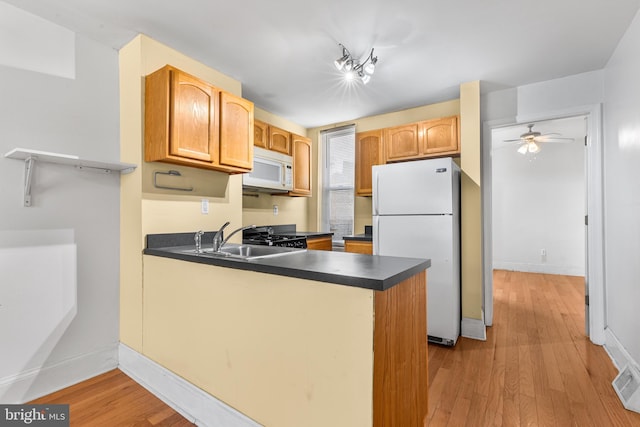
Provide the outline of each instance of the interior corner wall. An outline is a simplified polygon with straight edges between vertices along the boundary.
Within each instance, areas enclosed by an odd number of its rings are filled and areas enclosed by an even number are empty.
[[[32,207],[23,207],[24,177],[24,162],[0,157],[0,197],[2,204],[0,211],[0,228],[14,232],[30,232],[42,236],[53,230],[72,230],[77,248],[77,312],[56,342],[40,343],[38,353],[24,359],[24,369],[7,378],[0,378],[0,400],[4,403],[22,403],[117,367],[118,322],[119,222],[120,174],[105,174],[82,171],[69,166],[35,162],[32,186]],[[0,154],[17,147],[79,156],[87,159],[110,162],[119,160],[118,71],[118,54],[112,49],[76,34],[75,39],[75,78],[67,78],[0,65]],[[3,299],[2,311],[11,309],[23,316],[22,324],[11,325],[19,334],[25,324],[37,324],[41,316],[29,306],[8,307]],[[40,35],[37,28],[30,28],[30,38],[37,40]],[[33,262],[25,262],[22,268],[26,270],[37,268]],[[0,352],[20,352],[22,348],[3,348]],[[46,280],[38,285],[44,287],[52,284]],[[42,237],[38,244],[45,244]]]
[[[183,54],[144,35],[139,35],[120,50],[120,92],[122,161],[138,164],[141,169],[130,176],[123,177],[121,216],[123,223],[121,238],[122,255],[120,337],[122,342],[137,351],[142,352],[142,322],[143,296],[142,255],[145,234],[216,230],[228,220],[233,228],[242,227],[242,174],[234,175],[157,162],[150,163],[144,162],[143,152],[144,118],[144,77],[167,64],[171,65],[236,95],[241,96],[241,86],[239,82]],[[213,195],[205,197],[176,194],[153,194],[144,191],[144,181],[155,169],[178,169],[183,175],[214,182]],[[206,198],[210,201],[209,214],[201,214],[201,198]]]
[[[640,275],[640,264],[636,261],[640,256],[640,194],[635,188],[640,179],[640,171],[637,166],[640,161],[640,82],[640,58],[637,53],[637,47],[640,43],[640,17],[638,13],[604,69],[604,142],[605,248],[606,316],[607,326],[634,360],[637,368],[640,362],[640,341],[638,337],[640,289],[637,282]]]
[[[461,83],[460,88],[461,154],[460,158],[461,174],[461,278],[462,318],[483,321],[482,226],[481,178],[481,160],[480,81]],[[462,334],[467,334],[463,329]]]
[[[322,168],[318,166],[322,164],[321,131],[348,125],[355,124],[357,132],[362,132],[396,126],[435,118],[451,116],[460,114],[460,99],[455,99],[438,103],[377,115],[360,118],[349,121],[308,129],[307,136],[312,139],[314,157],[313,168],[313,176],[319,180],[313,195],[309,202],[308,221],[309,226],[315,226],[317,230],[321,230],[322,191],[321,187],[322,179]],[[364,225],[372,225],[372,197],[362,197],[356,196],[354,206],[354,233],[364,233]]]
[[[259,226],[266,225],[296,224],[298,230],[305,231],[316,231],[315,224],[311,224],[308,220],[308,211],[310,207],[310,197],[294,197],[264,193],[255,193],[243,197],[243,225],[255,224]],[[297,135],[307,136],[307,129],[281,117],[256,107],[254,114],[254,118]],[[317,191],[318,185],[312,171],[312,193]],[[315,159],[315,153],[312,153],[312,158]]]

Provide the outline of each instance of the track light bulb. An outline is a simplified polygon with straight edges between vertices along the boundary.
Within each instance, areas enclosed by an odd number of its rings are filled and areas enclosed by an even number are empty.
[[[349,57],[347,56],[349,55],[344,55],[344,56],[334,61],[334,64],[336,68],[340,71],[343,69]]]

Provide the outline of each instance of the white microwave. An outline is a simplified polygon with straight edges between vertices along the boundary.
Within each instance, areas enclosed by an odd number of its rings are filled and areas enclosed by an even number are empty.
[[[257,147],[254,147],[253,160],[253,168],[251,172],[243,174],[243,189],[250,191],[268,192],[272,193],[281,192],[287,192],[293,190],[293,169],[291,156]]]

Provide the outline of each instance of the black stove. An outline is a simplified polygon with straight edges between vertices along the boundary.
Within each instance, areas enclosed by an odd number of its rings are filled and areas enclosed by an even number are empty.
[[[245,230],[243,233],[243,244],[263,245],[274,246],[298,248],[306,249],[307,247],[306,237],[293,234],[285,234],[277,233],[277,228],[275,231],[273,227],[268,226],[266,227],[258,227],[254,229]]]

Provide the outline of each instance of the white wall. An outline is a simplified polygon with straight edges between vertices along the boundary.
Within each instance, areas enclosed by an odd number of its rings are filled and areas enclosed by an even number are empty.
[[[585,127],[584,118],[578,117],[535,124],[535,130],[545,133],[553,131],[559,132],[565,137],[573,137],[575,141],[568,143],[545,143],[539,153],[523,155],[517,152],[517,144],[499,144],[506,139],[512,139],[527,130],[525,125],[493,130],[492,173],[493,268],[521,271],[555,274],[584,275],[585,247],[585,232],[583,223],[585,212],[584,132]],[[577,127],[578,133],[574,135],[569,131]]]
[[[636,362],[640,362],[640,336],[637,329],[640,324],[640,261],[640,192],[637,187],[640,182],[640,100],[640,57],[637,50],[640,45],[640,18],[637,14],[604,70],[605,94],[604,123],[605,224],[606,299],[608,328],[612,331]]]
[[[119,259],[119,176],[81,171],[68,166],[37,164],[33,178],[33,207],[23,207],[24,162],[0,157],[0,201],[0,230],[71,230],[77,246],[77,313],[55,343],[40,347],[41,359],[37,362],[25,360],[25,369],[0,379],[0,400],[6,403],[26,401],[117,366]],[[0,155],[16,147],[71,154],[85,158],[106,161],[119,160],[118,64],[117,52],[78,35],[76,39],[75,66],[75,80],[38,72],[0,66]],[[39,322],[39,316],[28,307],[9,307],[22,313],[22,319],[14,327]],[[6,351],[14,354],[25,350],[19,346],[15,348],[0,348],[0,364]],[[31,262],[25,262],[21,267],[27,270],[40,267]],[[29,35],[36,40],[40,35],[35,25]],[[51,284],[44,279],[40,285],[45,288]],[[47,64],[42,63],[42,70],[46,72]]]
[[[588,113],[594,117],[593,124],[595,133],[599,132],[599,110],[594,112],[591,107],[601,104],[604,100],[603,85],[603,71],[599,70],[519,87],[483,93],[481,99],[481,118],[483,123],[482,136],[482,164],[483,182],[482,189],[483,211],[483,233],[484,279],[483,286],[485,295],[484,306],[486,325],[492,325],[493,318],[492,270],[493,266],[492,215],[492,177],[491,137],[492,128],[526,122],[544,120],[578,114]],[[604,308],[591,315],[592,340],[604,342]],[[596,278],[589,290],[596,301],[603,301],[602,290],[604,280]],[[589,265],[589,271],[594,270],[597,277],[602,275],[602,263],[595,265]],[[589,201],[590,213],[594,209],[598,209],[595,202]],[[589,162],[598,162],[600,155],[590,157]],[[590,227],[590,233],[597,230],[597,227]],[[590,248],[591,253],[599,251]],[[590,289],[594,286],[600,289]]]

